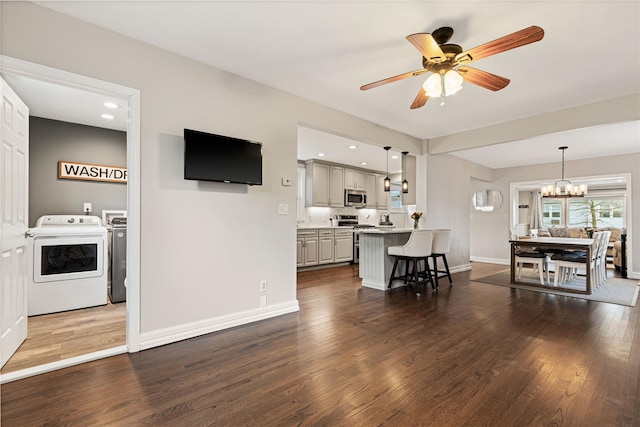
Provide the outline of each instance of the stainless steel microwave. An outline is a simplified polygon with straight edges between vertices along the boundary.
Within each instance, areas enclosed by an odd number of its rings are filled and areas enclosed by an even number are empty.
[[[344,203],[345,207],[351,207],[362,208],[366,207],[366,201],[367,197],[366,195],[366,191],[362,190],[345,189],[345,198]]]

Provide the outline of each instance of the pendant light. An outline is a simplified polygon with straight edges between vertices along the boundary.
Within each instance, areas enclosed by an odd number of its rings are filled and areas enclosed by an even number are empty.
[[[587,184],[574,185],[568,180],[564,179],[564,151],[569,147],[565,146],[559,147],[562,152],[562,171],[561,180],[555,182],[554,185],[541,186],[541,196],[547,198],[558,198],[583,197],[587,193]]]
[[[402,154],[402,193],[408,193],[409,189],[409,185],[407,180],[406,177],[406,157],[409,152],[407,151],[403,151]]]
[[[386,171],[387,175],[385,179],[384,180],[384,190],[385,192],[389,192],[391,187],[391,182],[389,176],[389,170],[388,163],[389,155],[389,151],[391,148],[390,146],[386,146],[383,148],[387,151],[386,158],[386,166],[387,164]]]

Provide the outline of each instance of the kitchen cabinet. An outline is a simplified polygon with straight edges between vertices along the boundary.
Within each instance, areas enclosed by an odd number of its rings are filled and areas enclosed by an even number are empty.
[[[365,171],[361,170],[354,169],[348,168],[344,168],[344,189],[365,190]]]
[[[376,186],[377,174],[368,172],[365,172],[365,189],[367,196],[367,208],[375,209],[376,205],[377,197]]]
[[[348,262],[353,260],[353,230],[349,229],[335,229],[334,243],[335,247],[334,252],[334,260],[336,263],[341,262]]]
[[[388,205],[387,201],[389,193],[384,191],[384,180],[387,175],[366,172],[365,177],[365,188],[367,195],[367,208],[378,209],[387,209]]]
[[[388,209],[388,204],[389,192],[384,192],[384,181],[387,175],[376,174],[376,209]]]
[[[311,160],[306,162],[305,181],[305,206],[324,207],[344,207],[344,168]]]
[[[328,264],[334,262],[334,229],[320,229],[318,233],[319,235],[319,251],[318,264]]]
[[[319,242],[318,229],[299,230],[297,231],[296,252],[297,257],[296,262],[297,267],[301,267],[315,265],[319,265]]]

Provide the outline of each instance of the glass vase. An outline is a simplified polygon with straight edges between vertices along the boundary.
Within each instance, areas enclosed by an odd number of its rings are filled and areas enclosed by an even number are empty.
[[[413,228],[416,229],[420,228],[419,227],[419,219],[415,219],[413,224]]]

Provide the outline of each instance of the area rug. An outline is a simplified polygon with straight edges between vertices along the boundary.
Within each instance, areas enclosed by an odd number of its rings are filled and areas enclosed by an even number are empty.
[[[552,288],[539,288],[510,283],[510,271],[506,270],[501,272],[480,278],[472,279],[472,281],[501,286],[565,296],[582,299],[609,303],[634,307],[636,304],[640,287],[640,281],[633,279],[626,279],[609,277],[605,284],[601,285],[590,295],[578,294],[559,290]],[[585,289],[585,284],[584,277],[579,277],[573,281],[565,283],[563,286],[568,287],[574,287],[578,289]],[[539,283],[539,276],[530,274],[526,276],[524,271],[521,281]]]

